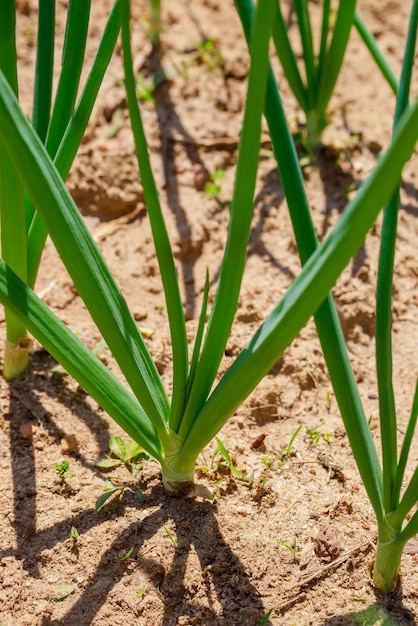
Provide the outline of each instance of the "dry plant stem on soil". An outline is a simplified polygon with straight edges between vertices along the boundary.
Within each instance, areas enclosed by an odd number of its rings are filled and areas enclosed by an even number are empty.
[[[392,378],[391,329],[392,287],[399,193],[398,189],[385,211],[383,227],[377,291],[376,316],[376,349],[382,437],[383,465],[382,469],[361,402],[359,391],[352,370],[337,314],[330,295],[314,316],[334,390],[359,470],[375,512],[378,525],[378,540],[374,572],[375,585],[382,591],[388,591],[396,580],[403,548],[407,540],[415,534],[417,521],[412,520],[401,530],[406,515],[416,503],[415,475],[402,500],[404,506],[400,506],[400,490],[418,412],[418,386],[416,393],[409,423],[398,464],[397,459],[397,429]],[[270,70],[266,101],[266,116],[291,216],[301,260],[304,264],[318,245],[300,171],[297,167],[297,155],[288,129],[273,75]],[[417,28],[417,2],[414,2],[404,60],[404,65],[398,93],[395,125],[408,104],[410,80],[415,52],[415,40]],[[237,5],[247,38],[254,8],[251,0],[237,0]],[[289,167],[289,161],[293,161],[293,166]],[[286,144],[286,158],[283,148]]]
[[[97,94],[117,40],[119,29],[119,9],[117,0],[110,14],[93,64],[79,100],[76,105],[87,40],[87,32],[90,14],[90,0],[70,0],[68,7],[64,49],[56,96],[51,110],[55,36],[55,0],[40,0],[38,14],[37,56],[36,61],[32,116],[32,125],[65,181],[83,137]],[[42,220],[35,210],[30,197],[26,192],[19,173],[10,160],[5,150],[0,151],[0,206],[2,258],[30,287],[34,286],[47,233]],[[0,4],[0,67],[17,97],[17,62],[15,32],[16,28],[16,0],[6,0]],[[27,339],[25,326],[6,308],[6,345],[3,369],[5,379],[15,378],[26,368],[31,341]]]

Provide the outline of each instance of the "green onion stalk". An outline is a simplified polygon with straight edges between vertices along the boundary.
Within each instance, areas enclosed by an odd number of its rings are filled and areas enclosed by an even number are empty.
[[[197,495],[201,493],[194,484],[194,468],[198,456],[272,367],[310,318],[322,305],[338,277],[360,246],[380,211],[394,192],[404,165],[413,152],[418,136],[418,104],[408,108],[400,119],[392,142],[357,195],[348,205],[336,226],[307,259],[300,274],[220,380],[215,382],[236,312],[246,257],[253,210],[255,184],[259,157],[262,113],[270,90],[269,53],[270,30],[275,10],[275,0],[259,0],[250,29],[250,70],[226,245],[212,307],[209,311],[210,276],[206,277],[203,299],[193,351],[189,359],[184,313],[176,269],[151,166],[136,93],[130,44],[130,0],[121,0],[122,47],[128,105],[142,183],[164,289],[172,343],[173,376],[171,398],[166,392],[156,366],[122,294],[64,184],[58,168],[24,114],[4,75],[0,71],[0,138],[80,295],[125,377],[128,386],[123,385],[52,312],[4,260],[0,260],[0,301],[130,436],[160,463],[165,491],[174,495]],[[370,480],[370,492],[379,505],[381,476],[376,469]],[[368,439],[361,449],[374,456]],[[287,149],[283,147],[282,159],[286,160]]]
[[[161,26],[161,0],[149,0],[150,7],[149,18],[149,27],[148,36],[151,43],[154,47],[158,46],[160,42]]]
[[[340,0],[338,7],[334,12],[331,6],[331,0],[324,0],[322,4],[322,17],[318,49],[315,50],[311,19],[307,0],[295,0],[294,7],[302,49],[302,60],[303,72],[301,72],[298,56],[291,43],[285,18],[279,0],[277,13],[272,30],[275,48],[287,81],[306,119],[307,144],[314,152],[320,147],[322,134],[329,122],[328,113],[329,104],[341,71],[352,28],[356,29],[380,71],[395,95],[399,86],[396,76],[378,45],[375,38],[356,9],[356,0]]]
[[[417,514],[404,526],[405,517],[418,500],[418,492],[411,489],[415,476],[401,498],[401,488],[413,433],[416,425],[418,406],[415,398],[399,459],[397,448],[397,420],[393,380],[392,347],[392,302],[398,215],[400,202],[400,186],[398,186],[390,201],[384,209],[376,291],[376,362],[379,402],[379,411],[382,448],[383,482],[383,501],[384,515],[378,517],[378,539],[373,571],[373,576],[376,586],[386,592],[391,590],[396,583],[403,547],[413,531],[417,532]],[[400,118],[408,107],[412,72],[414,64],[418,23],[418,1],[414,0],[411,13],[402,70],[397,96],[394,126],[395,136]]]
[[[330,0],[324,0],[323,4],[321,28],[318,51],[314,47],[311,19],[307,0],[295,0],[294,7],[302,48],[302,62],[304,70],[304,77],[299,69],[298,56],[293,48],[289,37],[287,24],[279,1],[272,31],[274,45],[288,83],[299,105],[305,114],[306,119],[307,141],[312,150],[317,150],[320,146],[322,134],[328,123],[327,109],[339,76],[355,15],[356,0],[340,0],[337,10],[332,12]],[[332,29],[330,23],[335,19]]]
[[[386,593],[396,584],[404,544],[418,531],[418,513],[405,524],[405,519],[418,500],[418,470],[416,470],[410,483],[401,498],[401,488],[418,414],[418,384],[416,389],[412,408],[400,455],[397,461],[397,428],[392,377],[391,319],[392,287],[397,216],[399,204],[399,183],[384,213],[378,276],[376,311],[376,348],[383,458],[383,468],[380,464],[349,358],[343,334],[332,296],[328,295],[314,315],[315,322],[335,394],[359,471],[376,516],[378,527],[378,537],[373,576],[377,588]],[[292,137],[289,131],[274,75],[270,69],[267,89],[265,113],[302,263],[304,266],[319,246],[304,186],[303,179]],[[402,116],[408,111],[409,87],[415,52],[415,42],[417,27],[417,4],[414,0],[400,83],[395,85],[398,96],[393,140],[395,143]],[[236,0],[237,8],[248,41],[255,8],[251,0]]]
[[[78,102],[77,98],[84,61],[90,13],[90,0],[70,0],[68,7],[64,48],[56,95],[52,107],[52,95],[55,35],[55,0],[39,0],[37,50],[31,124],[40,139],[45,145],[48,154],[54,159],[63,179],[66,179],[83,137],[101,83],[115,46],[120,28],[118,0],[111,11],[93,64]],[[1,254],[3,259],[29,287],[34,287],[47,235],[47,231],[26,190],[18,169],[10,160],[4,147],[0,144],[0,202]],[[18,98],[18,72],[16,46],[16,0],[6,0],[0,4],[0,68],[14,93]],[[8,380],[13,379],[26,369],[32,342],[28,337],[25,326],[6,308],[6,344],[3,366],[3,375]]]

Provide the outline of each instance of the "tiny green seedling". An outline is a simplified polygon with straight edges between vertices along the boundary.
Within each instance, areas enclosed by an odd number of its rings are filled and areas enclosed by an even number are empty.
[[[202,570],[202,575],[205,577],[210,570],[212,569],[213,565],[214,564],[209,564],[205,566],[204,566]]]
[[[109,439],[109,448],[112,456],[107,455],[96,463],[96,467],[104,471],[114,469],[121,466],[125,466],[128,471],[133,474],[142,469],[143,465],[140,461],[145,460],[149,460],[150,457],[139,444],[132,440],[130,440],[126,445],[124,441],[120,436],[114,436]]]
[[[225,172],[226,172],[225,168],[220,168],[213,172],[210,176],[210,180],[206,184],[204,190],[205,194],[213,197],[217,197],[221,191],[221,187],[220,182],[225,176]]]
[[[166,76],[161,72],[156,74],[147,79],[143,73],[139,73],[137,76],[137,81],[136,86],[137,96],[140,101],[147,102],[156,103],[155,95],[156,88],[166,80]]]
[[[196,46],[196,50],[194,58],[195,62],[200,65],[204,65],[210,73],[219,69],[223,74],[225,71],[225,62],[222,56],[218,41],[215,39],[207,39]]]
[[[58,602],[63,600],[70,595],[75,592],[76,588],[74,585],[60,585],[57,589],[57,594],[50,599],[54,602]]]
[[[104,493],[96,500],[95,506],[96,512],[100,512],[106,503],[113,495],[117,494],[121,495],[125,489],[129,487],[126,485],[120,485],[116,486],[111,480],[107,480],[103,488]]]
[[[148,588],[144,587],[140,589],[136,592],[136,596],[139,598],[142,598],[145,594]]]
[[[253,477],[247,476],[245,472],[237,469],[233,463],[230,454],[225,445],[220,439],[216,437],[215,439],[216,443],[216,447],[212,456],[212,461],[211,466],[214,472],[218,472],[220,469],[222,464],[224,463],[232,475],[239,480],[251,484],[253,481]],[[216,460],[219,456],[224,457],[218,461]]]
[[[75,542],[79,537],[79,533],[77,529],[73,526],[72,525],[70,535],[71,533],[71,537]]]
[[[147,79],[141,72],[137,76],[137,87],[136,85],[137,92],[137,96],[140,101],[155,103],[154,91],[155,87],[155,82],[153,78]]]
[[[280,460],[280,464],[289,459],[290,457],[295,455],[296,453],[294,448],[294,444],[297,437],[302,427],[302,425],[300,425],[294,432],[291,437],[288,444],[283,448],[281,453]]]
[[[315,427],[311,428],[306,427],[306,435],[305,439],[309,440],[309,447],[317,447],[322,439],[329,445],[332,433],[321,431]]]
[[[174,537],[173,535],[168,528],[164,525],[164,527],[163,527],[166,534],[173,546],[175,547],[179,544],[180,540]]]
[[[115,558],[115,561],[120,562],[127,560],[131,555],[134,549],[134,547],[131,547],[127,552],[122,555]]]
[[[270,452],[266,455],[260,457],[260,460],[266,468],[263,472],[261,476],[260,485],[260,489],[264,490],[269,479],[271,469],[274,462],[276,458],[275,454],[272,452]]]
[[[292,556],[292,559],[294,563],[296,560],[296,550],[297,546],[296,541],[296,537],[291,544],[288,544],[282,541],[279,541],[278,544],[288,550]]]
[[[116,485],[110,480],[106,480],[105,484],[103,488],[103,494],[97,498],[95,505],[96,512],[100,512],[108,500],[113,496],[117,494],[122,495],[124,491],[128,490],[134,493],[137,499],[140,503],[144,502],[146,498],[140,489],[135,490],[135,491],[125,484]]]
[[[125,122],[122,110],[122,108],[117,107],[112,116],[109,128],[108,129],[105,134],[105,137],[108,139],[115,137],[124,126]]]
[[[328,411],[330,410],[331,402],[332,398],[331,393],[328,389],[325,393],[325,399]]]
[[[269,452],[267,455],[260,457],[260,460],[266,468],[266,469],[270,469],[275,459],[275,456],[273,452]]]
[[[63,460],[59,463],[54,464],[54,467],[56,472],[61,479],[65,479],[75,475],[73,471],[71,469],[70,471],[69,463],[67,460]]]
[[[263,618],[260,626],[266,626],[268,622],[268,621],[271,616],[273,609],[270,609],[264,616]]]
[[[73,526],[71,528],[70,534],[70,538],[71,544],[69,548],[69,551],[74,554],[78,555],[79,545],[78,546],[79,533],[77,529]]]

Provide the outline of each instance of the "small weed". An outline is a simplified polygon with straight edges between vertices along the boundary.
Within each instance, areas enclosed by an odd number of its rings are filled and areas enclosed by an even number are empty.
[[[122,495],[125,490],[128,490],[135,493],[137,500],[142,503],[145,501],[145,497],[141,490],[137,490],[134,492],[127,484],[115,485],[111,480],[106,480],[103,490],[103,494],[97,498],[95,505],[96,512],[100,512],[108,500],[113,496],[117,494]]]
[[[331,406],[331,402],[332,398],[331,393],[328,389],[325,393],[325,399],[327,407],[328,413],[329,411]]]
[[[287,445],[288,446],[283,447],[281,453],[279,464],[283,463],[285,461],[289,459],[290,457],[295,455],[294,443],[302,427],[302,425],[300,425],[295,431],[292,435]]]
[[[137,76],[136,83],[136,90],[137,96],[140,101],[146,102],[150,102],[155,104],[155,91],[157,87],[167,80],[166,75],[162,72],[157,73],[153,76],[151,78],[147,78],[144,74],[140,72]]]
[[[124,490],[128,488],[127,485],[122,485],[116,486],[111,480],[106,480],[103,490],[105,492],[96,500],[95,507],[96,511],[100,512],[105,504],[113,495],[117,494],[121,495]]]
[[[225,62],[222,56],[218,41],[215,39],[206,39],[201,44],[197,44],[194,59],[195,63],[199,65],[204,65],[208,71],[212,72],[220,69],[223,75],[225,72]]]
[[[225,445],[220,439],[216,437],[215,440],[217,445],[213,454],[212,457],[211,467],[214,472],[219,472],[222,465],[226,465],[230,473],[236,478],[241,481],[248,483],[253,483],[253,477],[247,476],[245,472],[237,469],[233,463],[230,454]],[[218,462],[217,460],[220,455],[221,458]]]
[[[332,433],[321,431],[315,427],[311,428],[306,427],[306,434],[305,439],[309,440],[309,447],[317,447],[322,439],[329,445]]]
[[[291,545],[281,541],[278,542],[278,544],[288,550],[292,556],[293,562],[297,561],[296,560],[296,547],[297,549],[296,541],[296,537]]]
[[[77,529],[73,526],[71,528],[70,535],[71,533],[71,538],[76,542],[79,537],[79,533]]]
[[[61,585],[57,588],[57,592],[55,596],[50,599],[54,602],[58,602],[61,601],[70,595],[75,592],[76,588],[74,585]]]
[[[134,547],[131,547],[126,553],[122,555],[115,558],[115,561],[120,562],[121,562],[129,558],[131,555],[134,549]]]
[[[164,527],[163,527],[166,534],[169,539],[174,547],[175,547],[179,544],[180,540],[174,537],[173,535],[168,528],[164,525]]]
[[[139,598],[142,598],[145,594],[147,590],[146,587],[144,587],[140,589],[136,592],[136,596]]]
[[[271,617],[272,611],[274,609],[270,609],[264,616],[260,625],[261,626],[265,626],[268,622],[269,618]]]
[[[260,460],[266,468],[266,469],[270,469],[275,459],[275,456],[273,452],[269,452],[267,455],[260,457]]]
[[[104,471],[114,469],[121,466],[125,466],[128,471],[132,474],[134,474],[143,468],[142,460],[149,460],[150,456],[145,452],[141,446],[131,439],[126,445],[124,441],[120,436],[116,436],[109,439],[109,448],[112,456],[107,455],[96,463],[96,467]]]
[[[79,550],[79,543],[78,545],[79,534],[78,530],[73,526],[72,525],[70,532],[70,540],[69,551],[77,556],[78,556]]]
[[[155,84],[154,79],[147,79],[141,72],[137,76],[137,81],[136,86],[137,96],[140,101],[144,101],[148,102],[155,103],[154,90],[156,85]]]
[[[65,479],[75,475],[75,473],[71,470],[70,469],[68,460],[64,460],[60,462],[62,463],[57,463],[54,465],[55,471],[61,479]]]
[[[221,186],[219,182],[225,177],[225,172],[226,172],[225,168],[220,168],[213,172],[210,176],[210,180],[206,184],[204,190],[205,194],[213,197],[217,197],[221,191]]]

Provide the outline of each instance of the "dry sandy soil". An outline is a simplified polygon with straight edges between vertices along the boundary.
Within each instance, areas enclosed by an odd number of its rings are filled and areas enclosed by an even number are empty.
[[[108,416],[69,378],[53,374],[54,361],[36,345],[28,371],[13,384],[0,383],[0,500],[0,620],[3,625],[199,626],[331,626],[355,624],[412,626],[418,619],[418,541],[410,541],[403,557],[401,586],[386,598],[375,593],[368,574],[376,537],[376,524],[352,458],[314,328],[311,322],[220,434],[237,467],[253,478],[251,483],[236,479],[223,464],[210,468],[213,444],[199,462],[211,469],[198,477],[216,493],[215,501],[171,499],[163,493],[158,465],[148,460],[134,476],[124,467],[111,471],[113,481],[130,487],[97,513],[94,507],[108,477],[94,465],[108,450],[109,435],[121,433]],[[145,101],[142,106],[153,162],[178,267],[191,341],[194,335],[207,266],[210,272],[213,296],[226,233],[248,63],[247,52],[232,1],[192,0],[187,3],[165,0],[161,63],[166,79],[155,92],[155,103]],[[117,279],[139,324],[154,331],[147,341],[166,385],[170,386],[171,356],[165,304],[136,166],[121,83],[120,52],[116,52],[86,136],[69,179],[69,187]],[[389,140],[395,99],[354,31],[330,110],[330,122],[319,158],[304,167],[306,187],[319,237],[333,225]],[[236,321],[220,371],[225,369],[299,272],[299,262],[281,185],[266,135],[259,173],[247,267]],[[418,343],[417,158],[405,168],[396,265],[394,309],[395,380],[401,434],[410,408],[416,376],[416,347]],[[335,288],[335,296],[360,390],[377,444],[379,437],[374,350],[374,294],[380,227],[379,221]],[[48,243],[36,288],[46,302],[91,348],[101,339],[52,247]],[[410,0],[360,0],[359,9],[395,70],[399,72]],[[18,30],[21,95],[24,106],[29,112],[38,3],[28,0],[19,3]],[[145,0],[134,3],[136,68],[149,80],[155,69],[149,62],[150,49],[141,25],[148,9]],[[294,128],[304,121],[278,67],[277,74],[288,116]],[[110,2],[93,2],[90,60]],[[201,175],[226,168],[218,199],[201,190]],[[58,32],[62,41],[66,2],[58,1]],[[61,480],[54,467],[66,459],[73,475]],[[208,39],[216,40],[215,54],[202,55],[198,47]],[[418,446],[415,440],[410,467],[417,466]],[[107,349],[101,357],[116,371]],[[144,496],[140,503],[134,493],[139,488]]]

